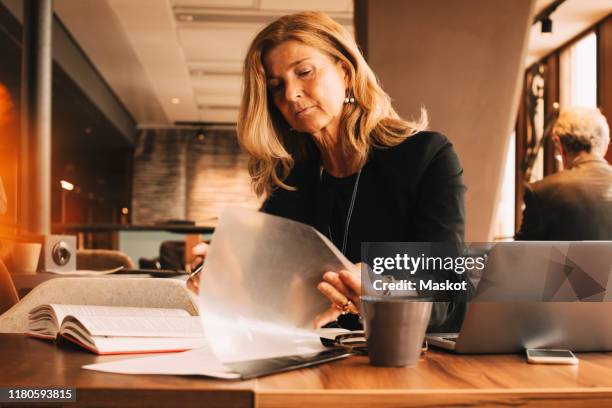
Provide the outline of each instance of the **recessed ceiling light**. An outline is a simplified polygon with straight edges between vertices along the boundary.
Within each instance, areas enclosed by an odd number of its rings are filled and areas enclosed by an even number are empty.
[[[170,100],[172,104],[176,104],[175,105],[180,103],[180,99],[178,98],[173,98]]]
[[[179,14],[178,17],[179,20],[185,22],[190,22],[194,21],[194,16],[190,14]]]

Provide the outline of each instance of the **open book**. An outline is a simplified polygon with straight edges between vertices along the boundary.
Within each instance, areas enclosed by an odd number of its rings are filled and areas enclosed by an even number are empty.
[[[186,310],[174,309],[70,305],[47,304],[35,308],[30,312],[27,334],[34,337],[54,340],[61,336],[97,354],[120,354],[174,352],[187,350],[204,346],[206,344],[199,316],[191,316]]]

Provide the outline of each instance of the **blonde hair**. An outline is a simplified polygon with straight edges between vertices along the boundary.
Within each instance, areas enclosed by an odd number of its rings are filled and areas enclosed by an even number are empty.
[[[557,136],[567,151],[571,153],[577,153],[581,151],[592,152],[601,156],[605,155],[610,139],[610,131],[605,117],[598,109],[585,107],[572,107],[562,112],[559,117],[553,129],[553,134]]]
[[[348,147],[360,166],[364,164],[373,146],[390,147],[398,145],[408,137],[426,128],[428,121],[426,111],[421,107],[421,118],[415,122],[401,119],[392,106],[390,98],[383,90],[349,33],[339,24],[322,12],[301,12],[281,17],[264,28],[251,43],[244,62],[243,89],[237,129],[239,143],[249,155],[249,172],[252,178],[253,189],[257,195],[267,194],[279,187],[289,190],[296,189],[284,183],[295,163],[295,158],[306,158],[308,139],[294,134],[290,135],[291,129],[274,104],[268,92],[263,61],[267,53],[282,43],[293,40],[315,48],[328,54],[348,67],[349,79],[349,89],[355,100],[354,104],[345,105],[340,121],[341,137],[346,138]]]

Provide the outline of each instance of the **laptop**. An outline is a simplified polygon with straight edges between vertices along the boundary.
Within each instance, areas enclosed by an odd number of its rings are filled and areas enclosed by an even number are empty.
[[[428,334],[426,338],[430,345],[465,354],[506,353],[522,352],[531,348],[552,348],[576,351],[612,351],[612,270],[612,241],[550,242],[525,241],[497,243],[488,253],[488,260],[476,288],[476,293],[469,305],[460,333],[442,333]]]

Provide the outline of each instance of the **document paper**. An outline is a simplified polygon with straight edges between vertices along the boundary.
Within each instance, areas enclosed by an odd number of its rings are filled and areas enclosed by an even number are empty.
[[[225,379],[239,379],[240,375],[223,366],[214,355],[208,346],[205,346],[200,348],[188,351],[176,353],[118,360],[82,366],[86,369],[105,372],[127,374],[173,375],[199,375]]]
[[[314,318],[328,308],[330,303],[316,288],[325,271],[336,271],[355,267],[335,247],[331,242],[312,227],[283,218],[249,210],[228,207],[222,214],[211,243],[200,283],[200,307],[204,331],[211,348],[221,362],[232,362],[311,353],[324,350],[319,337],[312,325]]]
[[[208,348],[158,357],[150,357],[90,365],[84,368],[111,372],[153,374],[199,374],[222,378],[233,378],[231,372],[222,370],[224,363],[315,353],[325,349],[312,325],[314,318],[329,307],[329,301],[315,288],[325,272],[356,267],[342,255],[328,239],[309,226],[279,217],[244,209],[228,208],[223,212],[214,234],[200,282],[200,311]]]

